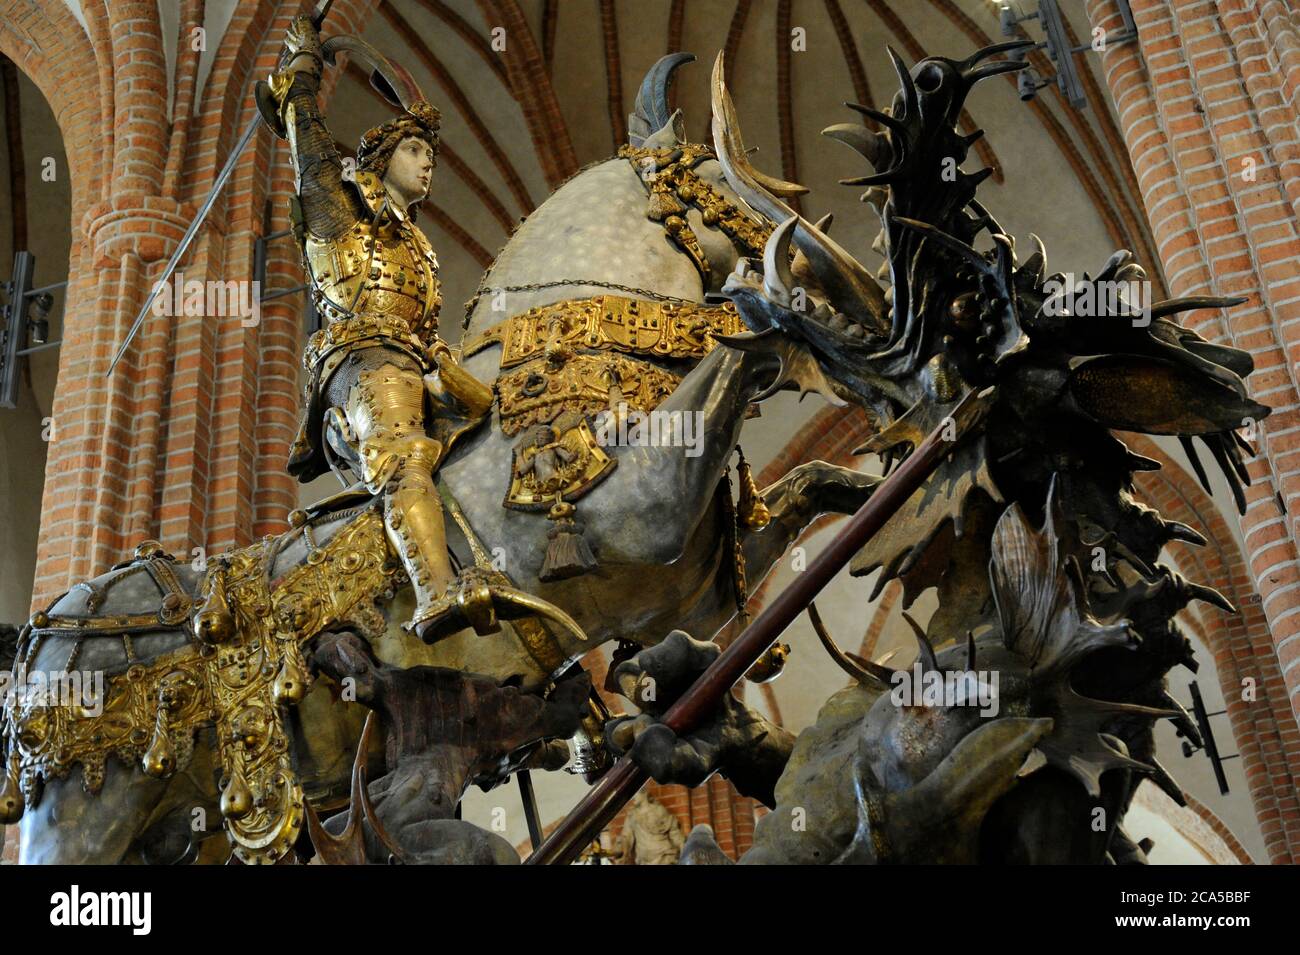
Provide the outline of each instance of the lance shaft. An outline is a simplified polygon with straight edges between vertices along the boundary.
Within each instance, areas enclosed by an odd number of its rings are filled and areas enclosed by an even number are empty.
[[[665,713],[661,721],[680,736],[691,732],[710,716],[730,689],[859,550],[919,488],[986,412],[992,388],[978,394],[970,393],[953,412],[951,419],[932,431],[894,473],[881,483],[826,548],[766,607]],[[527,864],[570,864],[590,844],[648,779],[648,775],[626,754],[585,796],[551,834],[526,860]]]

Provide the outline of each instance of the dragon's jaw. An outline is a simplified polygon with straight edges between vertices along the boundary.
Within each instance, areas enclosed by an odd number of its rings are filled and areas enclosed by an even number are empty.
[[[741,259],[721,290],[733,301],[747,328],[757,335],[776,333],[789,339],[815,363],[836,397],[862,407],[872,419],[874,431],[887,429],[924,395],[920,381],[892,380],[873,371],[872,356],[881,342],[872,342],[863,325],[835,310],[817,294],[797,286],[792,291],[770,281],[746,259]]]

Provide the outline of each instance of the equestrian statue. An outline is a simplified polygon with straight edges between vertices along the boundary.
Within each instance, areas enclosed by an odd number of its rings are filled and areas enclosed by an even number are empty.
[[[742,458],[730,480],[743,420],[779,388],[817,389],[839,403],[830,383],[853,369],[818,366],[806,348],[780,334],[735,347],[748,333],[737,309],[720,292],[739,263],[762,257],[776,223],[750,209],[729,185],[711,148],[683,140],[681,117],[667,108],[668,83],[689,54],[667,56],[649,72],[637,97],[628,146],[568,180],[517,229],[484,278],[458,350],[437,337],[437,260],[412,217],[429,184],[437,141],[437,113],[413,89],[402,90],[403,114],[363,135],[354,165],[338,155],[315,100],[320,68],[340,46],[302,19],[290,31],[281,67],[257,93],[263,117],[288,141],[298,187],[290,205],[322,328],[308,342],[304,423],[288,465],[304,479],[332,467],[350,486],[289,516],[290,530],[194,567],[146,540],[129,560],[61,595],[21,630],[16,665],[30,673],[90,669],[107,674],[104,699],[58,708],[17,692],[4,708],[3,819],[20,822],[22,862],[219,861],[272,862],[311,851],[306,833],[340,828],[353,797],[353,764],[370,702],[389,720],[436,697],[443,714],[473,710],[476,737],[447,719],[404,750],[375,732],[357,767],[371,773],[374,817],[404,861],[518,861],[505,840],[454,817],[466,785],[496,786],[519,769],[569,767],[594,777],[611,758],[602,736],[607,713],[576,660],[594,648],[618,640],[622,658],[680,628],[712,636],[739,614],[752,588],[805,528],[822,513],[852,513],[870,496],[878,478],[824,462],[806,462],[760,492]],[[801,268],[832,287],[847,253],[818,233],[805,242]],[[440,755],[416,778],[439,796],[414,813],[387,784],[434,747]],[[694,441],[622,441],[650,411],[693,428]],[[470,699],[531,720],[478,719]],[[421,693],[378,692],[394,683]]]
[[[303,479],[334,470],[347,488],[289,516],[290,530],[193,567],[154,543],[36,613],[18,635],[15,666],[30,673],[92,669],[107,675],[102,697],[54,706],[21,689],[5,700],[0,816],[20,823],[23,862],[275,862],[318,855],[332,863],[519,862],[506,840],[456,817],[467,786],[495,787],[517,772],[568,767],[594,782],[621,756],[660,781],[696,786],[717,771],[770,807],[743,862],[1144,862],[1143,844],[1124,830],[1125,812],[1142,778],[1183,796],[1155,755],[1153,723],[1166,718],[1195,746],[1198,729],[1166,689],[1167,672],[1196,662],[1174,616],[1194,599],[1232,610],[1223,596],[1159,563],[1163,548],[1204,538],[1137,499],[1133,474],[1160,466],[1128,449],[1121,432],[1176,436],[1207,483],[1195,441],[1208,450],[1243,506],[1250,446],[1239,434],[1269,413],[1248,395],[1249,354],[1202,339],[1173,316],[1237,302],[1207,295],[1150,305],[1109,293],[1146,280],[1129,252],[1116,252],[1093,279],[1048,274],[1041,242],[1025,257],[975,195],[987,173],[960,169],[974,140],[954,128],[974,84],[1024,67],[1022,41],[907,66],[890,50],[901,87],[888,108],[854,107],[872,121],[826,130],[871,163],[863,198],[881,219],[873,271],[786,202],[805,190],[752,167],[719,55],[712,76],[712,145],[688,142],[666,92],[688,53],[660,59],[640,86],[625,147],[567,180],[511,235],[468,305],[459,346],[438,337],[438,262],[414,217],[432,182],[439,114],[409,87],[399,117],[364,134],[354,162],[340,157],[316,101],[321,71],[341,46],[303,18],[290,31],[281,67],[257,92],[262,116],[288,143],[298,186],[290,204],[314,303],[325,324],[307,343],[305,414],[288,466]],[[724,692],[695,729],[678,734],[664,715],[718,659],[717,635],[744,613],[749,593],[816,517],[868,509],[884,478],[811,460],[760,491],[738,449],[743,422],[783,388],[864,409],[872,427],[863,447],[891,472],[978,399],[983,412],[851,562],[854,574],[875,576],[865,602],[899,579],[907,606],[933,588],[939,609],[916,633],[917,665],[905,672],[843,652],[808,607],[826,650],[852,679],[797,738]],[[616,642],[608,686],[638,708],[635,716],[609,714],[578,660],[591,649]],[[685,863],[730,862],[700,827],[680,851]],[[749,671],[756,681],[780,669],[779,645]]]

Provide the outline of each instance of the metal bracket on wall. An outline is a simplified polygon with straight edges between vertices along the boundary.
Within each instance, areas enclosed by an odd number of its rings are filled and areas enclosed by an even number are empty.
[[[1184,738],[1182,748],[1185,757],[1190,757],[1199,749],[1203,749],[1206,755],[1210,759],[1221,794],[1225,795],[1229,794],[1229,787],[1223,767],[1223,763],[1229,760],[1239,758],[1239,754],[1220,756],[1209,718],[1225,714],[1227,710],[1222,710],[1211,713],[1207,712],[1197,682],[1193,681],[1188,685],[1191,696],[1193,716],[1196,722],[1202,738],[1203,746],[1198,748],[1191,741]]]
[[[254,246],[253,276],[258,288],[263,290],[260,295],[259,302],[264,303],[302,292],[305,300],[304,310],[305,332],[308,336],[320,328],[320,319],[310,293],[310,285],[305,283],[285,289],[266,291],[267,247],[271,241],[294,235],[294,230],[288,229],[269,233],[256,238]]]
[[[0,408],[17,408],[18,386],[23,359],[33,353],[60,346],[62,340],[48,341],[49,322],[48,317],[54,305],[54,292],[67,287],[67,280],[40,287],[32,287],[35,269],[35,257],[26,250],[15,253],[12,278],[0,286],[6,294],[7,301],[0,311]]]
[[[1043,30],[1044,38],[1034,49],[1044,49],[1057,68],[1056,77],[1041,78],[1033,69],[1022,70],[1017,78],[1020,98],[1026,101],[1034,98],[1038,90],[1055,82],[1072,107],[1081,110],[1087,108],[1088,102],[1074,59],[1075,54],[1098,51],[1095,35],[1093,42],[1072,47],[1057,0],[1038,0],[1037,9],[1029,13],[1021,13],[1013,6],[1014,0],[1000,4],[998,12],[1002,35],[1010,37],[1018,36],[1019,25],[1030,20],[1038,20]],[[1105,33],[1100,38],[1105,47],[1114,46],[1137,39],[1137,31],[1128,0],[1116,0],[1124,27],[1120,33]]]

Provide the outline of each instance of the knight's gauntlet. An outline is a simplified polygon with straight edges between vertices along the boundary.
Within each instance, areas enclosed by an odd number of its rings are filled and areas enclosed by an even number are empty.
[[[285,62],[292,69],[296,71],[310,72],[319,78],[323,69],[323,57],[322,46],[318,31],[310,17],[300,15],[291,22],[286,33],[285,44]]]
[[[318,87],[323,70],[322,48],[319,36],[309,17],[300,16],[291,23],[286,36],[283,66],[271,75],[266,82],[257,82],[255,89],[255,101],[262,118],[280,138],[287,138],[294,122],[286,114],[295,77],[301,74],[313,96]]]

